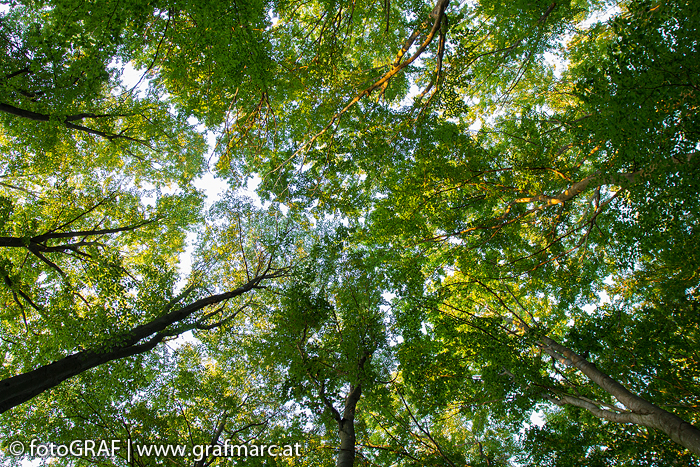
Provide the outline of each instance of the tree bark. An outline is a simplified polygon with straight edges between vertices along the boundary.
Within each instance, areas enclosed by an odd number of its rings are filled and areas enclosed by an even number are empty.
[[[340,447],[336,462],[336,467],[352,467],[354,464],[356,439],[354,423],[356,407],[362,393],[361,382],[351,386],[350,391],[346,397],[342,415],[333,405],[331,401],[326,397],[325,390],[325,383],[314,380],[313,376],[309,375],[316,383],[319,388],[319,395],[327,410],[338,424],[338,429],[340,440]],[[365,353],[360,359],[358,363],[358,368],[362,375],[364,372],[364,366],[370,355]]]
[[[77,121],[81,121],[85,119],[89,119],[109,117],[118,117],[123,115],[98,115],[90,113],[80,113],[82,114],[71,115],[62,117],[58,117],[66,128],[82,131],[89,134],[102,137],[110,141],[117,139],[122,139],[142,144],[146,144],[142,141],[122,134],[112,134],[80,125],[75,124],[70,122]],[[40,121],[47,122],[51,120],[51,116],[16,107],[5,103],[0,102],[0,112],[7,113],[19,117],[35,121]]]
[[[169,326],[184,320],[197,311],[207,306],[220,303],[260,287],[260,282],[276,275],[265,272],[235,290],[201,299],[173,311],[169,311],[182,296],[172,301],[164,307],[165,314],[145,324],[133,328],[122,341],[106,349],[96,349],[81,351],[33,370],[0,381],[0,413],[3,413],[72,377],[90,369],[111,361],[147,352],[152,349],[165,338],[177,334],[167,330]]]
[[[617,412],[602,408],[590,401],[566,395],[554,397],[550,400],[559,405],[572,405],[583,408],[600,418],[618,423],[632,423],[659,430],[666,434],[675,442],[683,446],[696,455],[700,455],[700,430],[679,417],[632,393],[616,380],[601,371],[594,365],[578,354],[548,337],[544,337],[541,341],[545,352],[565,365],[576,368],[602,389],[614,397],[629,410]]]
[[[337,459],[337,467],[352,467],[354,464],[356,439],[354,425],[356,406],[361,396],[361,384],[359,383],[355,386],[351,386],[351,390],[346,399],[343,415],[342,419],[338,420],[340,441],[340,450]]]
[[[104,235],[132,231],[153,222],[153,219],[136,224],[122,227],[107,229],[97,229],[81,231],[59,232],[50,232],[32,237],[27,238],[17,237],[0,237],[0,248],[25,248],[35,254],[38,252],[59,252],[67,250],[74,250],[78,247],[97,244],[94,242],[87,242],[83,240],[77,242],[48,246],[46,241],[56,239],[71,239],[77,237],[96,237]]]
[[[624,179],[627,183],[631,184],[637,181],[644,173],[641,169],[635,172],[621,173],[613,175],[603,176],[599,171],[573,184],[557,195],[553,196],[542,194],[536,195],[529,197],[515,199],[515,203],[542,203],[539,207],[540,210],[550,206],[564,203],[576,197],[590,187],[594,187],[598,188],[611,183],[619,183]]]

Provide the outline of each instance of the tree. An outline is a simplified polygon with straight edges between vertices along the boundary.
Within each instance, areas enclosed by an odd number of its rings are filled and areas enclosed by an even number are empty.
[[[203,13],[195,9],[184,13],[170,5],[123,3],[37,2],[14,6],[2,14],[0,37],[3,52],[0,112],[2,120],[3,178],[2,296],[6,307],[2,332],[3,346],[9,358],[3,372],[6,391],[3,412],[72,376],[100,364],[150,350],[162,340],[175,336],[194,326],[213,327],[224,308],[196,317],[194,313],[259,287],[261,281],[279,274],[271,269],[273,262],[256,264],[247,279],[225,292],[201,294],[202,282],[194,276],[185,294],[178,294],[177,257],[184,247],[186,232],[201,221],[201,194],[189,184],[203,170],[203,138],[186,119],[193,113],[175,110],[171,101],[163,98],[163,85],[155,83],[146,94],[122,87],[118,62],[149,63],[147,73],[160,68],[159,77],[182,75],[173,58],[162,60],[160,46],[179,49],[182,68],[183,56],[202,52],[183,45],[197,29],[187,23]],[[246,23],[257,14],[251,9],[246,17],[237,16],[236,22]],[[187,306],[173,307],[187,295],[194,301]],[[32,351],[38,346],[43,350],[39,356]],[[221,22],[232,21],[230,12]],[[151,40],[157,30],[159,42]]]
[[[27,369],[37,364],[28,360],[23,366],[18,360],[14,367],[22,373],[7,377],[0,383],[4,389],[0,408],[3,412],[22,403],[80,373],[111,361],[147,352],[166,339],[178,336],[191,329],[211,330],[231,320],[247,306],[246,301],[236,309],[230,310],[234,300],[264,286],[267,281],[285,275],[285,268],[277,265],[285,253],[276,251],[279,245],[289,241],[289,231],[282,231],[274,244],[245,244],[241,238],[246,225],[256,225],[256,214],[249,210],[246,214],[246,221],[228,229],[237,235],[239,260],[235,261],[236,252],[226,251],[227,262],[244,271],[244,278],[234,278],[229,270],[227,281],[241,280],[238,287],[229,286],[228,290],[207,289],[208,285],[197,276],[204,271],[195,272],[190,284],[181,292],[175,293],[175,277],[171,271],[151,265],[132,271],[140,276],[139,280],[123,267],[107,266],[108,279],[115,281],[109,300],[99,296],[95,299],[84,290],[68,288],[68,297],[73,299],[69,311],[76,315],[72,324],[67,316],[60,316],[67,306],[59,301],[67,297],[49,296],[49,303],[38,305],[6,275],[6,280],[17,306],[23,309],[18,295],[33,306],[38,314],[47,320],[46,324],[25,314],[24,321],[27,332],[35,335],[45,351],[39,358],[39,368]],[[23,248],[41,250],[42,242],[52,239],[52,235],[61,238],[61,234],[52,233],[27,239]],[[84,245],[74,244],[49,247],[61,252],[67,249],[78,252],[77,257],[81,260],[94,258],[78,249]],[[16,357],[24,356],[19,349],[24,350],[18,339],[3,338]],[[86,311],[94,312],[102,306],[105,316],[91,316],[92,327],[85,326],[82,315]],[[63,232],[63,238],[94,236],[105,232],[83,232]],[[80,349],[49,364],[43,363],[55,353],[61,353],[76,347]],[[67,275],[60,267],[44,258],[52,274],[58,272],[67,281]],[[42,325],[48,325],[55,335],[49,340],[43,339]],[[61,328],[69,323],[77,327],[69,330],[72,339],[67,340]],[[4,330],[7,336],[12,336],[12,322]],[[166,303],[158,303],[162,296],[171,297]],[[51,319],[50,313],[59,313],[60,319]],[[225,282],[220,281],[217,288],[226,287]],[[125,278],[130,278],[131,282],[120,284]],[[111,320],[110,329],[102,327]],[[79,304],[75,296],[80,297],[84,303]],[[191,300],[188,305],[181,304],[186,300]],[[114,316],[121,316],[121,320],[114,320]],[[121,230],[133,231],[135,227]],[[104,280],[99,286],[106,287]],[[156,291],[163,295],[152,295]],[[240,210],[235,214],[241,216]]]
[[[261,282],[267,279],[276,277],[276,271],[270,271],[269,267],[259,272],[249,282],[234,290],[206,297],[174,310],[171,309],[193,291],[188,290],[165,305],[159,317],[116,336],[112,336],[100,347],[75,353],[52,363],[19,375],[13,376],[1,381],[4,391],[0,408],[2,412],[22,403],[74,376],[85,371],[108,362],[150,351],[167,337],[177,336],[193,328],[217,327],[221,322],[232,319],[236,314],[220,316],[221,308],[211,311],[196,319],[194,323],[178,327],[181,321],[185,321],[195,313],[209,306],[216,305],[244,294],[259,287]],[[212,323],[205,322],[213,317],[218,317],[220,321]]]
[[[285,377],[281,390],[283,399],[279,402],[293,401],[312,412],[330,433],[335,431],[338,435],[336,465],[345,467],[354,465],[357,444],[356,421],[358,406],[363,393],[373,386],[380,375],[388,370],[377,365],[385,362],[381,354],[387,351],[387,338],[383,330],[380,307],[384,303],[380,294],[382,278],[371,273],[362,252],[343,249],[342,233],[321,238],[310,250],[305,270],[294,278],[284,291],[278,307],[279,313],[266,318],[270,321],[270,332],[262,334],[260,343],[253,350],[259,355],[265,355],[265,363],[276,367]],[[320,227],[320,234],[329,227]]]

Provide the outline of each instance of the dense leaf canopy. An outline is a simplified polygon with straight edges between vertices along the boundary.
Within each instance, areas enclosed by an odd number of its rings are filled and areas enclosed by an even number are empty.
[[[465,466],[696,465],[700,456],[700,124],[699,5],[685,0],[459,2],[447,0],[350,1],[0,0],[0,423],[3,466],[41,460],[15,452],[13,442],[67,445],[74,440],[121,440],[137,445],[182,445],[194,456],[120,451],[113,456],[85,454],[44,460],[52,465],[146,466],[151,465]],[[278,445],[301,445],[293,456],[225,457],[215,450],[229,444]],[[206,174],[223,188],[207,199],[199,181]]]

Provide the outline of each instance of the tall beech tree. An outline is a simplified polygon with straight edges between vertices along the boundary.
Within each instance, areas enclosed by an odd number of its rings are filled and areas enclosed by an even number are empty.
[[[328,234],[328,226],[319,228],[321,234],[326,233],[310,249],[305,268],[283,289],[277,313],[270,316],[270,332],[261,335],[261,341],[252,351],[261,354],[267,353],[264,362],[269,365],[275,365],[286,377],[281,385],[282,401],[289,400],[310,411],[316,419],[316,423],[322,423],[328,432],[325,437],[333,440],[337,467],[354,465],[358,441],[356,424],[363,416],[361,409],[363,391],[372,390],[380,377],[387,378],[391,368],[387,366],[388,337],[383,328],[381,306],[385,303],[380,293],[384,279],[381,274],[374,274],[362,252],[343,248],[343,234]]]
[[[24,402],[74,376],[102,364],[118,359],[140,354],[151,350],[166,338],[180,335],[188,330],[213,328],[235,317],[235,313],[226,315],[222,313],[222,308],[212,310],[195,319],[193,323],[180,324],[189,320],[192,315],[210,306],[217,306],[230,299],[238,297],[259,287],[264,280],[276,277],[278,273],[270,270],[269,266],[265,269],[260,271],[249,281],[237,289],[199,299],[185,306],[179,306],[173,310],[179,301],[187,297],[192,292],[190,288],[164,306],[161,316],[151,321],[138,326],[123,334],[114,336],[100,347],[75,353],[64,358],[25,373],[1,380],[0,384],[3,388],[3,397],[0,403],[0,411],[5,411]]]
[[[8,315],[3,332],[4,345],[14,358],[10,361],[20,374],[11,375],[2,380],[3,393],[0,410],[6,411],[78,374],[105,363],[150,351],[160,343],[194,329],[210,330],[234,319],[248,304],[241,297],[263,287],[272,279],[285,275],[288,264],[279,265],[287,253],[276,250],[281,245],[290,243],[289,230],[281,230],[275,244],[245,243],[243,229],[256,223],[256,214],[249,210],[245,213],[246,220],[236,224],[239,241],[235,248],[227,251],[227,261],[246,271],[235,287],[236,278],[230,277],[228,286],[222,281],[214,289],[201,278],[202,270],[196,271],[184,291],[177,293],[175,281],[177,277],[165,264],[129,264],[125,259],[118,264],[99,264],[102,257],[109,253],[108,245],[100,244],[101,250],[93,247],[89,254],[80,249],[93,246],[87,241],[47,246],[45,242],[80,237],[89,239],[111,233],[136,231],[143,226],[136,225],[122,228],[85,231],[51,232],[23,239],[18,245],[14,237],[6,237],[6,247],[26,250],[43,264],[47,274],[53,274],[67,293],[47,295],[41,284],[25,291],[20,285],[21,272],[11,275],[6,266],[5,285],[23,317]],[[84,272],[94,262],[98,262],[98,270],[106,275],[106,279],[96,278],[97,286],[111,292],[109,297],[102,297],[88,288],[90,278],[75,276],[66,266],[62,267],[42,255],[52,253],[65,253],[66,249],[72,252],[70,260],[89,263]],[[43,354],[22,362],[28,355],[26,346],[33,342],[43,347]],[[51,363],[44,362],[64,352],[70,353]],[[150,256],[152,261],[163,262],[164,257]],[[241,302],[238,306],[232,305],[237,300]],[[159,222],[153,219],[145,224]],[[42,301],[29,295],[38,295]],[[70,323],[71,329],[63,329]],[[163,295],[152,295],[156,291]],[[142,250],[141,255],[150,253]]]

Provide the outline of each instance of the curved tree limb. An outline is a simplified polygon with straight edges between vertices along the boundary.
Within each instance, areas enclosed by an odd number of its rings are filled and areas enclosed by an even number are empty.
[[[674,414],[665,410],[630,391],[617,381],[600,370],[593,364],[570,349],[546,336],[541,339],[541,348],[551,356],[565,365],[577,369],[593,382],[624,405],[629,411],[618,413],[604,409],[588,400],[566,395],[562,395],[554,397],[550,396],[550,400],[558,405],[571,405],[583,408],[600,418],[618,423],[632,423],[660,430],[666,434],[675,442],[685,447],[695,454],[700,456],[700,430]]]
[[[278,277],[281,273],[267,268],[261,274],[234,290],[200,299],[180,308],[170,311],[181,297],[177,297],[164,306],[164,314],[146,323],[133,328],[114,343],[104,347],[81,351],[33,370],[0,381],[0,414],[24,402],[74,376],[100,365],[119,359],[148,352],[154,348],[167,337],[179,334],[178,330],[173,331],[170,326],[183,321],[205,307],[221,303],[263,287],[261,283],[268,279]]]

